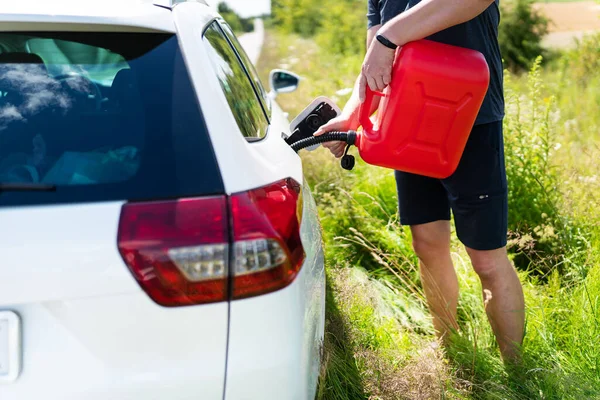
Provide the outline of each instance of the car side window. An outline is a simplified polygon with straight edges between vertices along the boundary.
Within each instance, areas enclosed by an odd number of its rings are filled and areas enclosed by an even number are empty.
[[[252,62],[236,37],[231,28],[226,22],[222,21],[221,25],[228,38],[242,59],[242,63],[248,72],[253,82],[266,113],[270,115],[271,110],[270,108],[271,104],[266,91]]]
[[[243,135],[248,141],[262,139],[267,133],[269,123],[260,101],[255,92],[253,84],[234,49],[231,45],[218,23],[214,22],[206,30],[204,36],[204,42],[211,61],[226,97],[230,108]]]

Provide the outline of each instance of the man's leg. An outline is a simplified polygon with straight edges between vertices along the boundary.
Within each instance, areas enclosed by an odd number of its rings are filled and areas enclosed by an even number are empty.
[[[427,301],[433,317],[434,326],[440,338],[447,341],[451,330],[457,330],[456,313],[458,294],[458,281],[453,266],[450,254],[450,205],[444,185],[437,179],[397,171],[396,176],[401,224],[411,227],[414,249],[420,260],[420,270],[423,286]]]
[[[457,169],[452,176],[443,181],[453,210],[457,236],[466,247],[474,268],[482,283],[486,311],[500,347],[503,357],[507,361],[518,360],[518,350],[523,338],[524,316],[524,304],[522,288],[516,272],[510,262],[506,252],[508,211],[507,186],[501,121],[474,126]]]
[[[477,250],[466,247],[468,253],[471,259],[473,267],[481,280],[485,307],[486,312],[500,348],[504,361],[518,361],[524,332],[525,307],[522,286],[515,270],[508,258],[506,248],[485,251]]]
[[[439,338],[446,342],[449,338],[452,330],[459,330],[456,319],[459,290],[458,281],[450,254],[450,222],[443,220],[429,223],[411,226],[414,249],[420,261],[420,271],[422,283],[430,311],[433,317],[433,323]]]

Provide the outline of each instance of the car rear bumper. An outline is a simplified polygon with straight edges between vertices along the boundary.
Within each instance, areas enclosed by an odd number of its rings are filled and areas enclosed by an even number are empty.
[[[324,323],[325,283],[322,249],[319,245],[315,253],[307,258],[296,280],[286,288],[264,296],[232,302],[230,306],[230,325],[229,348],[227,352],[227,303],[194,307],[164,308],[156,305],[142,293],[7,307],[19,314],[23,322],[23,369],[15,383],[0,385],[0,400],[17,400],[43,398],[47,400],[93,400],[184,399],[223,400],[225,370],[228,378],[224,397],[228,400],[250,399],[275,400],[314,398],[320,365],[320,355]]]
[[[9,307],[21,316],[23,331],[23,363],[20,376],[14,383],[0,385],[0,400],[21,400],[36,399],[57,400],[194,399],[223,400],[227,335],[227,303],[167,309],[154,304],[143,292],[133,294],[43,303]]]

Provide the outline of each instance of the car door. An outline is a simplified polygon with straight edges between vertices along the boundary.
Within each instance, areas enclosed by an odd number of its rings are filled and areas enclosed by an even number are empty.
[[[274,132],[274,136],[278,135],[288,137],[291,133],[289,127],[289,121],[286,114],[275,101],[270,98],[261,81],[255,67],[228,24],[223,21],[220,22],[227,37],[239,55],[241,63],[246,69],[250,78],[254,84],[258,96],[268,116],[271,128]]]
[[[301,235],[306,258],[303,268],[304,272],[298,296],[287,304],[288,310],[284,314],[294,314],[285,335],[293,337],[292,330],[300,334],[295,341],[290,339],[288,354],[292,357],[299,357],[297,366],[299,374],[292,382],[287,382],[285,378],[293,375],[291,368],[286,371],[291,374],[280,376],[280,383],[287,388],[290,398],[314,398],[320,365],[320,344],[323,338],[324,322],[324,277],[322,243],[316,207],[308,186],[304,181],[303,196]],[[272,324],[255,310],[265,309],[265,304],[253,300],[246,302],[233,302],[231,307],[227,381],[227,399],[246,398],[250,392],[266,397],[264,376],[274,376],[258,372],[269,370],[258,368],[251,372],[252,379],[242,366],[262,355],[272,360],[277,356],[268,357],[269,352],[274,346],[261,347],[248,332],[257,330],[257,324],[266,326],[264,336],[276,334]],[[251,83],[254,89],[254,97],[249,93],[243,93],[236,101],[253,103],[255,110],[260,105],[270,123],[267,134],[260,141],[277,151],[279,145],[285,142],[276,134],[286,132],[289,123],[279,108],[267,95],[254,66],[230,28],[225,22],[220,20],[208,28],[204,33],[206,45],[218,48],[221,56],[230,60],[229,68],[238,70],[240,76],[243,69],[248,79],[239,78]],[[218,44],[225,36],[232,48]],[[291,165],[297,159],[297,155],[292,155],[287,159]],[[249,356],[249,348],[255,348],[256,357]],[[240,62],[236,65],[233,59],[232,49]],[[284,317],[273,312],[274,319]],[[220,61],[215,63],[217,69],[222,65]],[[240,123],[246,122],[241,114]],[[295,308],[296,313],[288,311]],[[252,320],[249,315],[254,316],[256,320]]]
[[[290,176],[300,183],[303,179],[301,159],[282,139],[282,135],[289,135],[288,122],[274,102],[270,103],[263,88],[249,77],[256,73],[242,61],[246,55],[236,50],[226,32],[228,28],[218,14],[202,3],[188,2],[179,4],[172,10],[179,39],[206,122],[227,193],[235,193],[252,189]]]
[[[188,2],[177,5],[174,9],[177,30],[207,124],[227,194],[233,194],[262,187],[282,179],[291,178],[302,185],[303,202],[299,210],[302,217],[300,233],[305,253],[304,263],[295,281],[287,287],[266,295],[232,301],[230,305],[230,323],[226,386],[226,399],[269,398],[314,398],[319,369],[320,347],[323,336],[325,287],[321,235],[316,208],[303,176],[301,159],[281,137],[289,135],[289,122],[275,102],[268,98],[252,64],[225,22],[215,13],[197,3]],[[291,397],[282,397],[283,393]]]

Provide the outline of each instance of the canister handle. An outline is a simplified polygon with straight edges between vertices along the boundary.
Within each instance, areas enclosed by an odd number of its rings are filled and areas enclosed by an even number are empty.
[[[363,128],[363,131],[366,131],[368,133],[372,133],[374,129],[373,121],[370,118],[371,114],[370,111],[372,106],[373,100],[375,95],[382,97],[386,97],[384,93],[371,90],[367,83],[366,88],[366,96],[365,100],[361,105],[359,113],[359,122]]]

